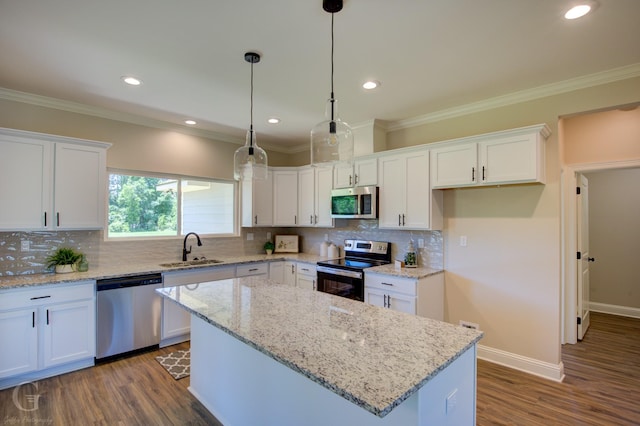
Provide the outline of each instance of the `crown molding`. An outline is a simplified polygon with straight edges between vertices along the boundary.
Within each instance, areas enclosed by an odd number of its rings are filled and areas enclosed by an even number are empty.
[[[640,63],[631,65],[545,85],[513,93],[438,111],[413,118],[391,122],[387,126],[387,131],[392,131],[404,129],[466,115],[492,109],[529,101],[568,92],[623,80],[640,76]]]

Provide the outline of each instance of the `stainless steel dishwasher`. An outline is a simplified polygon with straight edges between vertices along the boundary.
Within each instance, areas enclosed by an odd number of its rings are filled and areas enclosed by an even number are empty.
[[[158,345],[160,341],[161,298],[154,290],[162,286],[162,274],[146,274],[97,280],[97,323],[96,360]]]

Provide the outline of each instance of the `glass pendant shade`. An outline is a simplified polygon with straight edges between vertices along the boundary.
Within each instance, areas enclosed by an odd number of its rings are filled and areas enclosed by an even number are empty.
[[[326,119],[315,126],[311,131],[311,166],[327,166],[340,163],[351,163],[353,160],[354,144],[354,138],[353,133],[349,125],[338,117],[337,110],[337,101],[334,99],[328,99],[325,113]]]
[[[252,129],[247,132],[245,145],[237,149],[234,154],[234,177],[236,180],[267,179],[268,172],[267,155],[265,151],[257,145],[255,133]]]

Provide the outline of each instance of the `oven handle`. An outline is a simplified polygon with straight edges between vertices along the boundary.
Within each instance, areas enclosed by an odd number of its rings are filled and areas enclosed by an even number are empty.
[[[328,267],[321,266],[317,266],[317,272],[320,272],[328,274],[336,275],[358,279],[362,279],[362,273],[360,272],[346,270],[342,270]]]

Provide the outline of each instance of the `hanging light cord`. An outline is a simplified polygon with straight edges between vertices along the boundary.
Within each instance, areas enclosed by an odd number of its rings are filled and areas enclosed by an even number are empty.
[[[334,96],[334,13],[331,13],[331,94],[330,98],[331,106],[331,122],[332,124],[330,128],[330,133],[335,133],[334,114],[334,105],[335,101]]]
[[[254,154],[253,153],[253,98],[253,69],[254,61],[252,58],[251,63],[251,74],[250,95],[250,147],[251,145],[250,151],[250,155]]]

